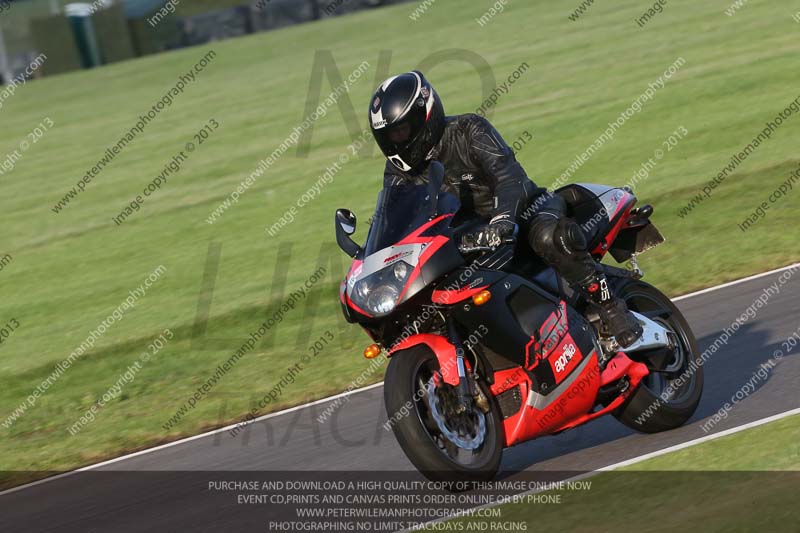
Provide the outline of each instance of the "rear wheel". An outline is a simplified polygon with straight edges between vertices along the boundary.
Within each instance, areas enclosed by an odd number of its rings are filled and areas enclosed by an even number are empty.
[[[652,370],[629,399],[614,415],[624,424],[641,432],[652,433],[673,429],[683,425],[694,413],[701,399],[704,379],[702,362],[695,338],[688,323],[669,298],[650,285],[641,281],[627,280],[616,288],[617,295],[625,300],[630,310],[635,311],[658,323],[670,332],[675,342],[675,350],[662,362],[658,372]]]
[[[403,451],[418,470],[433,481],[485,481],[493,479],[500,465],[504,441],[502,419],[495,401],[484,389],[483,394],[489,399],[489,410],[485,413],[476,406],[469,412],[457,414],[456,388],[441,381],[438,359],[427,346],[419,345],[409,349],[396,352],[391,359],[385,376],[384,397],[389,423]]]

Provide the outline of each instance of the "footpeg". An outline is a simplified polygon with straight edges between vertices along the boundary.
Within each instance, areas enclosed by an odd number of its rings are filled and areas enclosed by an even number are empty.
[[[628,390],[630,386],[630,383],[627,377],[623,377],[622,379],[599,388],[597,396],[597,401],[604,406],[608,405],[612,401]]]

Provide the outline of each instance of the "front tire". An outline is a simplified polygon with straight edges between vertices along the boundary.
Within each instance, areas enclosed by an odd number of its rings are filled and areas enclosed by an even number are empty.
[[[397,352],[392,356],[385,376],[384,397],[387,415],[397,441],[409,459],[419,471],[429,479],[435,481],[458,482],[462,481],[473,482],[487,481],[494,478],[501,462],[504,440],[502,418],[493,397],[483,388],[483,393],[489,400],[490,408],[487,413],[481,413],[483,419],[482,440],[473,434],[466,434],[461,447],[455,442],[460,434],[451,433],[451,439],[441,430],[442,414],[430,410],[429,393],[432,378],[439,369],[438,361],[434,353],[425,345],[418,345],[411,348]],[[448,394],[453,387],[442,383],[436,387],[435,394]]]
[[[647,433],[654,433],[674,429],[683,425],[695,412],[701,399],[704,381],[703,364],[695,338],[688,323],[672,301],[654,287],[642,281],[627,280],[616,288],[617,295],[625,301],[630,310],[639,312],[672,331],[678,341],[675,353],[668,366],[677,368],[669,378],[660,373],[653,372],[642,381],[638,388],[628,400],[615,414],[617,419],[630,428]]]

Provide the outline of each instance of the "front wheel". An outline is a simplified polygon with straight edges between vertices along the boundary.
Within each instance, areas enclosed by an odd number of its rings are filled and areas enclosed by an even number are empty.
[[[459,482],[487,481],[493,479],[500,465],[504,441],[502,419],[496,404],[484,388],[483,393],[489,400],[489,409],[485,413],[476,406],[469,412],[458,414],[456,407],[457,389],[439,380],[439,364],[435,355],[427,346],[420,345],[394,353],[391,359],[385,376],[384,397],[388,421],[400,446],[414,466],[429,479],[437,481]]]
[[[682,425],[694,414],[702,395],[704,379],[701,355],[694,336],[688,323],[672,301],[654,287],[642,281],[627,281],[615,288],[617,295],[625,300],[630,310],[635,311],[658,323],[672,334],[675,344],[674,353],[664,363],[663,373],[652,371],[628,400],[614,415],[623,423],[633,429],[647,433],[654,433],[676,428]]]

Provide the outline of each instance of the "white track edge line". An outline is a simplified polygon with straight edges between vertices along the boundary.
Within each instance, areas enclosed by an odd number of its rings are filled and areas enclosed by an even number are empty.
[[[45,478],[5,490],[0,492],[0,496],[66,477],[79,472],[90,471],[111,464],[199,439],[229,430],[237,426],[240,422],[236,423],[210,431],[134,452],[104,461]],[[293,412],[316,405],[333,401],[339,398],[370,390],[382,386],[383,382],[348,391],[307,403],[264,415],[250,421],[248,425],[261,421]]]
[[[796,408],[764,418],[753,421],[718,432],[681,443],[676,444],[666,448],[645,454],[601,468],[597,472],[604,472],[614,470],[648,460],[649,459],[674,452],[733,434],[792,416],[796,415],[800,415],[800,408]]]
[[[683,295],[672,298],[672,301],[678,301],[699,295],[725,288],[749,281],[787,270],[794,269],[800,266],[800,262],[792,264],[769,271],[752,275],[747,277],[735,280]]]
[[[605,472],[610,472],[624,467],[643,462],[650,459],[682,450],[706,442],[714,440],[795,415],[800,415],[800,407],[774,415],[753,421],[699,438],[677,444],[588,472],[559,481],[565,483],[573,482],[593,477]],[[453,515],[425,523],[413,529],[408,529],[403,531],[414,531],[430,525],[467,516],[469,511],[487,509],[511,503],[510,501],[490,503],[460,511]],[[555,489],[538,488],[516,494],[516,496],[523,496],[537,494]]]
[[[128,454],[46,478],[0,492],[0,496],[43,483],[56,480],[78,472],[87,471],[118,462],[209,436],[234,428],[239,422],[227,426],[206,432]],[[370,390],[382,386],[384,382],[380,382],[365,387],[344,392],[311,402],[264,415],[252,420],[251,424],[316,405],[332,401],[339,398]],[[689,298],[763,277],[800,266],[800,262],[718,285],[683,295],[671,299],[677,301]]]

